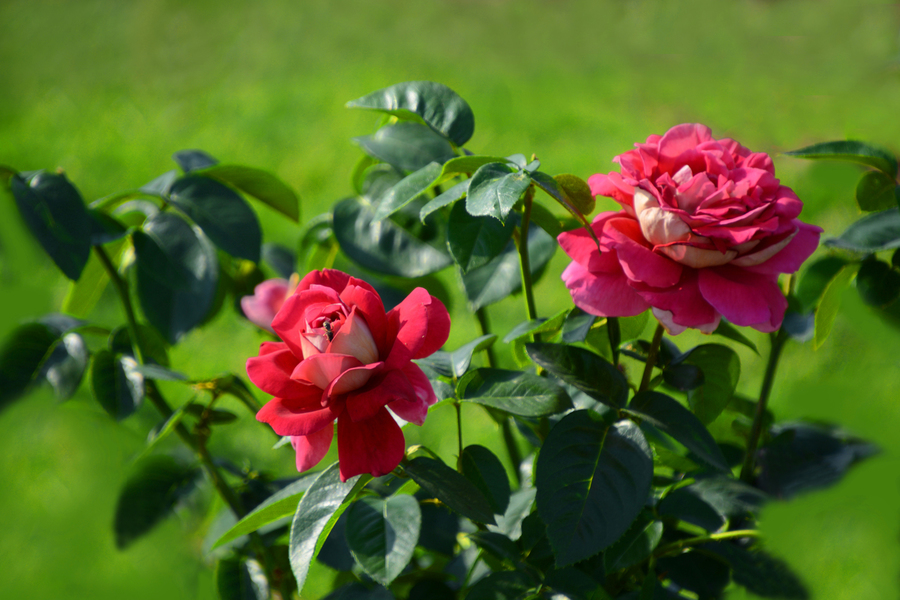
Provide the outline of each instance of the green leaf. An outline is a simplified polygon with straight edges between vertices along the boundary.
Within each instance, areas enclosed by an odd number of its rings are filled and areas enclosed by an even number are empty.
[[[368,587],[360,582],[356,582],[341,587],[321,599],[324,600],[396,600],[396,598],[389,589],[379,585]],[[411,594],[409,600],[413,600]],[[428,600],[432,600],[429,596]]]
[[[190,226],[182,219],[172,213],[160,213],[144,222],[143,232],[135,232],[136,273],[138,298],[147,320],[171,343],[176,342],[179,338],[202,322],[212,307],[215,298],[219,272],[215,249],[206,237],[198,228]]]
[[[346,537],[351,552],[358,563],[369,576],[382,585],[387,586],[398,576],[410,561],[418,539],[421,525],[421,513],[418,502],[412,495],[395,495],[384,499],[372,497],[364,497],[351,504],[347,512]]]
[[[91,245],[100,246],[121,239],[127,235],[127,229],[124,225],[114,218],[101,210],[89,207],[87,210],[90,222],[91,230]]]
[[[368,154],[403,171],[418,171],[433,162],[441,164],[455,156],[452,146],[442,137],[424,125],[410,122],[400,122],[395,124],[384,126],[373,135],[356,137],[352,139]]]
[[[900,273],[894,270],[887,262],[871,258],[862,262],[856,276],[856,286],[861,299],[870,306],[883,307],[895,301],[900,295]]]
[[[893,178],[879,171],[870,171],[865,173],[859,181],[856,188],[856,199],[860,209],[867,212],[883,210],[896,207],[897,203],[897,183]]]
[[[562,344],[540,343],[526,344],[527,352],[534,362],[565,382],[584,392],[597,401],[615,408],[622,408],[627,400],[629,392],[628,382],[618,369],[600,356],[586,349]]]
[[[673,517],[712,532],[717,531],[725,524],[727,518],[697,494],[685,488],[681,488],[666,495],[657,505],[657,513],[662,517]]]
[[[850,284],[860,267],[858,263],[844,266],[831,280],[825,288],[815,314],[815,333],[813,341],[813,348],[816,349],[820,347],[828,336],[832,328],[840,306],[841,294]]]
[[[555,215],[542,205],[537,202],[532,202],[531,222],[536,224],[555,239],[566,229],[563,224],[560,218]]]
[[[136,370],[137,364],[131,357],[119,357],[107,349],[102,349],[94,353],[91,361],[90,378],[92,392],[95,398],[109,415],[117,420],[122,420],[136,411],[141,405],[144,394],[144,376]]]
[[[730,402],[740,377],[740,360],[736,352],[728,346],[717,344],[704,344],[691,349],[679,358],[679,362],[695,365],[703,371],[705,379],[703,385],[687,392],[689,404],[693,412],[705,426],[714,421]]]
[[[478,488],[462,475],[438,460],[425,457],[417,457],[403,465],[405,472],[425,491],[442,502],[448,507],[459,514],[476,522],[488,524],[495,524],[494,514],[489,502],[485,496]]]
[[[818,306],[829,284],[849,262],[845,258],[834,256],[825,256],[808,265],[800,277],[795,290],[794,295],[801,305],[801,311],[806,312],[813,310]]]
[[[215,165],[207,168],[195,170],[193,174],[212,178],[232,186],[278,211],[294,221],[299,222],[300,213],[298,197],[294,190],[276,176],[266,171],[256,168],[238,165]]]
[[[340,201],[334,208],[334,232],[337,240],[345,254],[359,265],[376,272],[403,277],[420,277],[440,270],[450,265],[452,261],[449,255],[413,235],[390,220],[377,221],[374,216],[374,211],[360,200],[355,198]]]
[[[491,163],[499,163],[510,162],[508,159],[501,157],[477,155],[467,155],[453,158],[446,162],[442,167],[440,179],[445,180],[458,175],[465,175],[469,177],[484,165]]]
[[[313,482],[313,478],[309,476],[304,476],[275,493],[261,503],[228,530],[212,545],[211,549],[217,548],[242,536],[258,530],[266,525],[295,514],[300,500]]]
[[[26,181],[20,174],[10,178],[10,187],[18,209],[29,230],[50,258],[70,280],[75,281],[79,279],[87,261],[91,250],[91,221],[81,195],[64,175],[39,172]]]
[[[531,184],[531,178],[528,174],[510,166],[506,163],[490,163],[481,167],[471,178],[466,201],[466,210],[473,216],[490,216],[504,222],[512,209]]]
[[[78,389],[88,365],[89,353],[82,337],[76,333],[67,333],[59,340],[41,367],[41,374],[51,385],[58,399],[63,400],[71,398]]]
[[[651,451],[639,428],[628,420],[610,426],[603,422],[601,417],[592,411],[580,410],[568,414],[551,429],[538,456],[536,467],[537,510],[547,527],[547,533],[559,568],[587,558],[608,547],[624,534],[641,511],[649,495],[654,470]]]
[[[61,310],[65,313],[80,317],[86,317],[96,305],[109,282],[109,276],[99,259],[91,254],[78,282],[70,282],[68,290],[62,304]]]
[[[515,224],[510,221],[503,223],[491,217],[474,217],[467,212],[466,207],[463,203],[457,203],[451,211],[448,226],[448,247],[451,254],[463,273],[485,265],[503,252],[515,229]]]
[[[664,557],[658,560],[656,568],[660,573],[664,573],[678,586],[695,594],[701,598],[721,598],[725,587],[731,582],[729,565],[718,557],[699,550],[690,550],[681,554]]]
[[[381,197],[375,211],[375,221],[382,220],[399,210],[414,200],[421,197],[432,187],[441,171],[441,165],[436,162],[431,162],[398,182]]]
[[[479,445],[469,445],[464,450],[459,460],[462,474],[480,490],[487,499],[494,513],[501,515],[506,512],[510,499],[510,489],[509,480],[505,469],[499,459],[488,449]]]
[[[654,519],[649,511],[644,510],[622,537],[618,540],[605,551],[603,556],[605,571],[609,573],[622,570],[640,563],[647,559],[659,543],[662,537],[663,529],[663,523]]]
[[[404,119],[414,119],[422,122],[451,141],[457,146],[462,146],[470,139],[474,130],[474,117],[470,107],[461,97],[448,87],[438,83],[427,81],[411,81],[394,85],[377,91],[347,103],[347,108],[358,108],[376,110]]]
[[[114,526],[117,548],[123,549],[148,532],[159,522],[168,515],[179,501],[192,491],[201,474],[200,469],[182,465],[172,458],[164,455],[155,455],[147,458],[135,464],[119,496],[115,513]]]
[[[519,557],[520,553],[516,545],[511,539],[504,535],[496,532],[486,531],[476,531],[466,536],[477,546],[489,554],[498,559],[514,565]]]
[[[502,300],[522,289],[521,269],[519,255],[514,242],[510,240],[502,253],[484,266],[473,270],[463,275],[463,285],[472,311]],[[558,247],[557,241],[539,228],[531,227],[528,234],[528,244],[532,277],[534,281],[550,260]]]
[[[188,175],[175,182],[170,191],[170,202],[184,213],[200,227],[213,243],[232,256],[249,260],[255,263],[259,261],[262,233],[256,216],[247,203],[232,189],[216,180],[196,175]]]
[[[537,587],[537,582],[533,581],[524,571],[499,571],[490,573],[481,579],[471,587],[466,595],[464,600],[517,600],[524,599],[528,600],[541,597],[528,594],[529,590]]]
[[[15,328],[4,342],[0,352],[0,411],[26,392],[39,376],[42,366],[59,338],[59,334],[43,323],[28,323]]]
[[[663,394],[651,391],[637,393],[627,408],[679,442],[710,466],[723,472],[730,473],[731,471],[725,458],[712,436],[697,417],[676,400]]]
[[[261,566],[256,560],[243,558],[238,555],[218,560],[215,569],[216,589],[221,600],[266,600],[270,598],[269,591],[269,583]]]
[[[175,152],[171,157],[185,173],[208,168],[218,164],[218,160],[202,150],[191,149]],[[148,185],[152,185],[155,181]]]
[[[767,554],[759,549],[746,549],[731,542],[714,542],[702,545],[702,548],[721,557],[731,565],[734,581],[756,595],[768,598],[778,598],[792,600],[805,600],[810,597],[803,584],[784,562]]]
[[[670,497],[679,494],[691,494],[697,497],[710,506],[722,516],[730,518],[743,517],[757,512],[767,498],[766,494],[758,489],[731,477],[717,476],[698,480],[694,483],[679,489],[669,495]]]
[[[523,522],[532,512],[532,506],[534,502],[536,491],[535,487],[524,487],[511,494],[508,507],[502,515],[496,514],[497,526],[489,526],[490,531],[496,531],[503,534],[513,540],[518,540],[522,535]]]
[[[300,273],[315,269],[310,265],[314,253],[313,249],[335,244],[332,213],[325,213],[314,218],[307,222],[300,237],[297,254],[297,267],[292,271]]]
[[[599,242],[593,229],[583,213],[568,196],[563,190],[560,185],[555,179],[544,173],[537,171],[531,174],[534,183],[553,198],[571,214],[582,226],[596,243],[599,251]]]
[[[432,213],[461,199],[466,196],[470,184],[470,180],[464,180],[434,198],[427,203],[420,209],[419,218],[424,223],[427,217]]]
[[[353,477],[344,482],[340,481],[339,466],[337,462],[320,473],[309,487],[297,506],[291,527],[289,557],[292,570],[296,579],[298,592],[302,592],[311,562],[315,559],[336,521],[346,509],[358,493],[371,478],[367,475]]]
[[[459,382],[457,392],[460,399],[473,402],[515,415],[529,417],[540,417],[558,413],[572,408],[572,403],[564,389],[552,381],[534,374],[517,371],[489,368],[480,368],[467,373]]]
[[[479,337],[451,352],[439,351],[426,358],[419,359],[417,363],[426,365],[442,376],[461,378],[468,369],[474,354],[491,346],[498,337],[494,334],[488,334]]]
[[[759,355],[757,346],[736,327],[723,319],[720,321],[719,325],[713,333],[735,341],[749,348]]]
[[[786,155],[799,158],[816,159],[832,159],[849,161],[859,163],[876,168],[892,178],[897,177],[897,161],[889,151],[863,142],[847,140],[849,141],[835,141],[816,144],[795,151],[785,152]]]
[[[873,253],[896,248],[900,248],[900,212],[896,207],[888,210],[872,213],[861,218],[847,228],[841,236],[837,238],[826,240],[825,245],[860,252]]]
[[[569,174],[561,174],[553,177],[558,187],[572,203],[578,211],[584,215],[588,215],[593,212],[595,205],[595,200],[587,183],[579,177]]]

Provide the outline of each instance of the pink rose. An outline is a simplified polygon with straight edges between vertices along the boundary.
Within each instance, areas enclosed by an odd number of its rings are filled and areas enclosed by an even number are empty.
[[[421,425],[436,397],[426,376],[412,360],[429,356],[447,341],[451,318],[443,304],[422,288],[415,289],[398,305],[386,314],[380,295],[367,283],[335,270],[314,271],[304,277],[273,320],[272,327],[284,342],[263,342],[259,356],[247,360],[247,374],[259,388],[275,397],[258,412],[257,419],[271,425],[278,435],[291,436],[299,472],[315,466],[330,449],[336,420],[341,480],[366,472],[378,477],[393,471],[405,454],[405,441],[401,429],[388,410],[405,420]]]
[[[274,333],[271,325],[275,316],[285,301],[296,289],[298,282],[296,274],[289,281],[279,278],[267,280],[257,285],[252,296],[245,296],[241,298],[241,308],[248,320],[260,327]]]
[[[709,128],[698,124],[676,125],[663,136],[651,135],[644,144],[613,159],[621,165],[621,173],[595,174],[588,181],[593,194],[614,198],[625,210],[598,214],[592,225],[603,253],[584,229],[562,233],[557,240],[573,261],[561,275],[578,307],[598,316],[634,316],[652,306],[654,315],[673,335],[692,327],[708,333],[715,330],[723,316],[734,324],[769,332],[779,329],[788,304],[777,283],[778,274],[795,272],[817,247],[821,229],[798,221],[803,204],[790,188],[780,184],[768,154],[751,152],[731,139],[714,140]]]

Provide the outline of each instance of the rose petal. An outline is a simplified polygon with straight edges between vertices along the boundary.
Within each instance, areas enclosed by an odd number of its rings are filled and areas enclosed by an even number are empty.
[[[450,323],[449,315],[443,303],[429,294],[424,288],[416,288],[399,304],[387,314],[388,322],[388,338],[394,337],[394,342],[385,366],[388,370],[401,368],[414,358],[422,358],[435,352],[445,343],[449,335]]]
[[[387,330],[387,320],[384,305],[379,295],[367,286],[351,285],[341,292],[340,297],[347,306],[354,307],[364,318],[377,348],[379,357],[386,356],[389,350],[386,338]]]
[[[697,271],[700,292],[709,304],[733,324],[743,326],[750,326],[762,331],[771,331],[780,325],[787,307],[787,301],[775,281],[768,277],[736,267],[725,266]]]
[[[353,307],[349,316],[340,329],[333,337],[327,352],[355,356],[363,365],[379,361],[379,352],[372,334],[365,320],[358,311],[356,307]]]
[[[428,407],[437,402],[431,383],[419,367],[413,363],[409,363],[402,371],[412,386],[415,394],[408,398],[399,398],[387,405],[389,409],[402,419],[419,425],[423,424],[427,415]]]
[[[347,393],[358,389],[365,385],[372,376],[383,370],[384,362],[378,362],[367,365],[351,368],[343,372],[334,379],[326,391],[329,396]]]
[[[758,273],[765,274],[792,273],[798,271],[803,262],[809,258],[818,246],[820,235],[823,230],[819,227],[796,221],[798,229],[796,234],[784,248],[763,263],[748,267],[748,270]]]
[[[306,331],[306,316],[313,305],[327,306],[336,303],[340,303],[340,298],[334,290],[317,286],[313,289],[299,290],[287,299],[272,322],[272,326],[277,335],[285,342],[298,357],[303,357],[303,345],[300,338],[301,334]]]
[[[247,373],[252,382],[263,391],[274,396],[289,397],[301,397],[314,393],[321,393],[307,390],[309,384],[292,379],[291,375],[299,363],[296,357],[284,344],[278,344],[282,349],[273,350],[271,345],[264,354],[262,348],[259,356],[249,358],[246,364]]]
[[[698,272],[693,270],[685,270],[684,276],[677,286],[662,290],[643,285],[635,285],[636,292],[650,305],[657,309],[672,312],[672,323],[685,327],[700,328],[717,321],[718,315],[716,311],[701,295],[698,285]]]
[[[300,362],[292,373],[291,377],[313,384],[323,390],[327,389],[337,377],[349,369],[362,366],[361,362],[353,356],[324,353],[307,358]]]
[[[655,287],[668,287],[677,283],[681,277],[682,267],[678,264],[653,252],[643,237],[640,226],[635,220],[622,218],[608,221],[603,231],[603,236],[609,246],[616,250],[618,260],[626,276],[633,281],[640,281]]]
[[[343,404],[339,403],[310,410],[294,399],[282,398],[276,398],[264,405],[256,415],[257,420],[269,424],[277,434],[284,436],[305,436],[314,433],[331,424],[343,408]]]
[[[614,273],[592,273],[574,261],[562,272],[562,278],[570,292],[574,302],[580,309],[597,316],[636,316],[651,307],[629,284],[627,278],[622,271]]]
[[[341,480],[345,481],[353,476],[369,472],[375,477],[386,475],[398,466],[405,453],[405,441],[401,430],[386,408],[382,408],[369,419],[357,422],[352,420],[345,412],[338,420],[338,448]]]
[[[382,380],[374,384],[364,391],[349,394],[346,403],[347,413],[352,420],[359,421],[370,418],[384,406],[398,399],[412,399],[416,397],[416,391],[402,372],[395,370],[387,373]]]
[[[277,278],[264,281],[255,287],[253,295],[242,297],[240,302],[243,313],[250,321],[262,328],[274,333],[271,325],[272,321],[288,295],[290,285],[287,280]]]
[[[303,472],[317,465],[327,453],[331,445],[334,434],[334,426],[330,427],[324,427],[318,431],[306,436],[291,436],[291,443],[296,453],[296,465],[298,472]]]

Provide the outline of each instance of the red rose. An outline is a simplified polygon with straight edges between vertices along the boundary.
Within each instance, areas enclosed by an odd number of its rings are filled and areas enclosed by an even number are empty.
[[[290,437],[296,451],[298,472],[314,467],[328,451],[334,434],[333,421],[337,421],[338,448],[341,480],[363,473],[379,476],[392,472],[404,456],[405,442],[401,429],[388,410],[405,420],[421,425],[436,397],[426,376],[412,360],[428,356],[445,344],[450,328],[450,317],[444,305],[422,288],[416,288],[397,306],[386,314],[380,295],[367,283],[336,270],[309,272],[272,321],[272,327],[284,342],[263,342],[259,356],[248,359],[247,373],[256,386],[275,397],[258,412],[257,419],[271,425],[277,434]]]

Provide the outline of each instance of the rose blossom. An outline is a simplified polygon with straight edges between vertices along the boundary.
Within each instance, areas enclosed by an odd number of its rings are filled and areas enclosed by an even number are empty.
[[[591,223],[603,253],[584,229],[562,233],[557,240],[573,261],[561,275],[579,308],[599,316],[634,316],[652,306],[655,317],[674,335],[689,327],[708,333],[716,329],[722,316],[735,324],[769,332],[779,329],[788,304],[777,283],[779,273],[794,273],[817,247],[821,229],[798,221],[803,204],[790,188],[779,184],[770,156],[764,153],[753,153],[732,139],[714,139],[709,128],[695,123],[675,126],[662,136],[651,135],[644,144],[615,158],[622,173],[596,174],[588,179],[593,194],[614,198],[625,210],[599,214]]]
[[[260,327],[274,333],[271,324],[275,316],[285,301],[287,297],[291,295],[297,287],[298,279],[295,273],[289,281],[281,278],[269,279],[255,286],[253,295],[241,297],[241,308],[248,320]]]
[[[437,401],[428,378],[412,360],[425,357],[439,349],[447,340],[451,318],[443,304],[422,288],[416,288],[398,305],[386,314],[380,295],[367,283],[336,270],[310,272],[300,281],[294,294],[287,299],[270,325],[283,341],[262,343],[259,356],[247,360],[247,374],[259,388],[275,397],[258,412],[257,419],[271,425],[278,435],[291,436],[299,472],[317,465],[331,446],[336,420],[341,480],[366,472],[378,477],[392,471],[404,456],[406,440],[388,409],[401,418],[422,425],[429,407]]]

